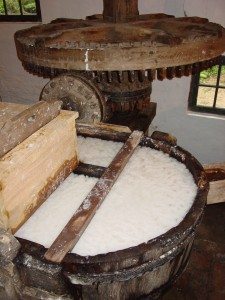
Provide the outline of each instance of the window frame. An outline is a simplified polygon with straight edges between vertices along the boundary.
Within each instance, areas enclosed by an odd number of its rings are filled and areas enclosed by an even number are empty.
[[[20,15],[8,15],[7,13],[6,0],[3,0],[3,3],[6,14],[4,15],[0,15],[0,22],[40,22],[42,21],[40,4],[40,0],[35,0],[36,6],[36,14],[32,15],[23,15],[22,9],[21,0],[18,0],[20,8]]]
[[[188,109],[191,111],[206,113],[214,114],[225,115],[225,108],[220,108],[216,107],[216,102],[218,94],[218,92],[220,88],[225,89],[225,85],[220,86],[220,82],[221,72],[222,66],[225,66],[225,56],[221,56],[220,59],[218,66],[219,66],[218,71],[216,84],[215,85],[205,84],[200,83],[200,73],[193,75],[191,81],[189,97],[188,102]],[[215,93],[213,107],[203,106],[197,105],[199,87],[210,87],[215,88]]]

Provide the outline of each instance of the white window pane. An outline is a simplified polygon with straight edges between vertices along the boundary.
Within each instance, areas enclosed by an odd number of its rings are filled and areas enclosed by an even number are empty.
[[[221,87],[218,91],[216,104],[216,108],[220,108],[225,109],[225,89],[221,89]]]
[[[220,83],[221,86],[225,86],[225,66],[222,66],[221,72]]]
[[[198,91],[197,106],[213,107],[214,100],[215,94],[215,88],[203,87],[200,86]]]

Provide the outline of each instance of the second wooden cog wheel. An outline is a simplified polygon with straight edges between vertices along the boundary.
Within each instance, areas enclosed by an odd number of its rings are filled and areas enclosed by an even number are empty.
[[[132,129],[146,130],[150,124],[155,114],[154,104],[150,102],[151,85],[154,80],[170,79],[193,75],[218,63],[218,58],[225,50],[225,29],[220,25],[210,22],[206,18],[190,17],[177,18],[173,16],[164,14],[149,14],[139,15],[138,6],[138,0],[103,0],[104,8],[103,13],[90,16],[84,20],[76,19],[57,19],[49,23],[18,31],[15,35],[15,39],[18,56],[26,70],[39,76],[53,78],[51,82],[45,88],[42,95],[43,99],[59,95],[64,98],[64,107],[80,110],[81,120],[85,121],[98,120],[121,125],[126,125]],[[71,79],[70,74],[80,75],[84,80],[84,90],[91,92],[92,88],[99,91],[95,96],[86,98],[82,94],[78,96],[77,88],[79,79],[73,87],[68,84]],[[62,77],[63,83],[54,78],[63,74],[69,77]],[[55,84],[62,88],[50,87]],[[67,96],[61,96],[66,90]],[[87,104],[88,100],[93,104]]]
[[[50,101],[53,99],[62,101],[63,105],[62,106],[63,109],[77,111],[79,112],[79,121],[87,123],[102,122],[107,119],[107,109],[106,102],[104,98],[101,94],[98,88],[92,84],[85,78],[80,76],[72,75],[62,75],[52,79],[44,88],[43,88],[40,99],[46,101]]]

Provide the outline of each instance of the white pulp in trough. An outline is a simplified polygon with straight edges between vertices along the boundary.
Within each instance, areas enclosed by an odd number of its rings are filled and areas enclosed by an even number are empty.
[[[113,159],[117,153],[122,147],[123,143],[116,142],[103,140],[94,138],[86,138],[79,136],[78,137],[78,146],[79,160],[84,163],[96,165],[104,167],[107,167]]]
[[[196,196],[197,188],[190,173],[185,166],[174,159],[163,153],[146,147],[138,147],[135,152],[110,192],[75,247],[72,252],[84,256],[90,256],[124,249],[144,243],[166,232],[180,223],[190,209]],[[48,248],[58,235],[94,185],[97,179],[71,174],[61,185],[20,229],[15,235],[43,245]],[[92,148],[83,145],[80,149],[85,152],[86,156],[90,155],[93,160],[87,162],[92,163],[97,162],[103,166],[102,152],[105,156],[105,151],[101,149],[102,141],[95,140]],[[105,159],[104,164],[106,166],[121,146],[117,145],[114,149],[115,152],[109,160]],[[82,158],[84,153],[80,153]]]

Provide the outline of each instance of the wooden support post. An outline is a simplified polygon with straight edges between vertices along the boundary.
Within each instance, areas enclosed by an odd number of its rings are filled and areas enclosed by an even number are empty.
[[[97,182],[93,188],[75,213],[59,235],[45,254],[45,258],[50,261],[60,263],[68,252],[72,250],[80,238],[94,216],[97,210],[100,206],[108,194],[122,171],[132,155],[134,151],[139,144],[141,139],[143,136],[143,132],[138,131],[134,131],[130,136],[124,145],[115,157],[113,161],[105,171],[102,176]]]
[[[134,19],[139,15],[138,6],[138,0],[104,0],[104,5],[103,16],[104,20],[112,22],[121,22]]]

